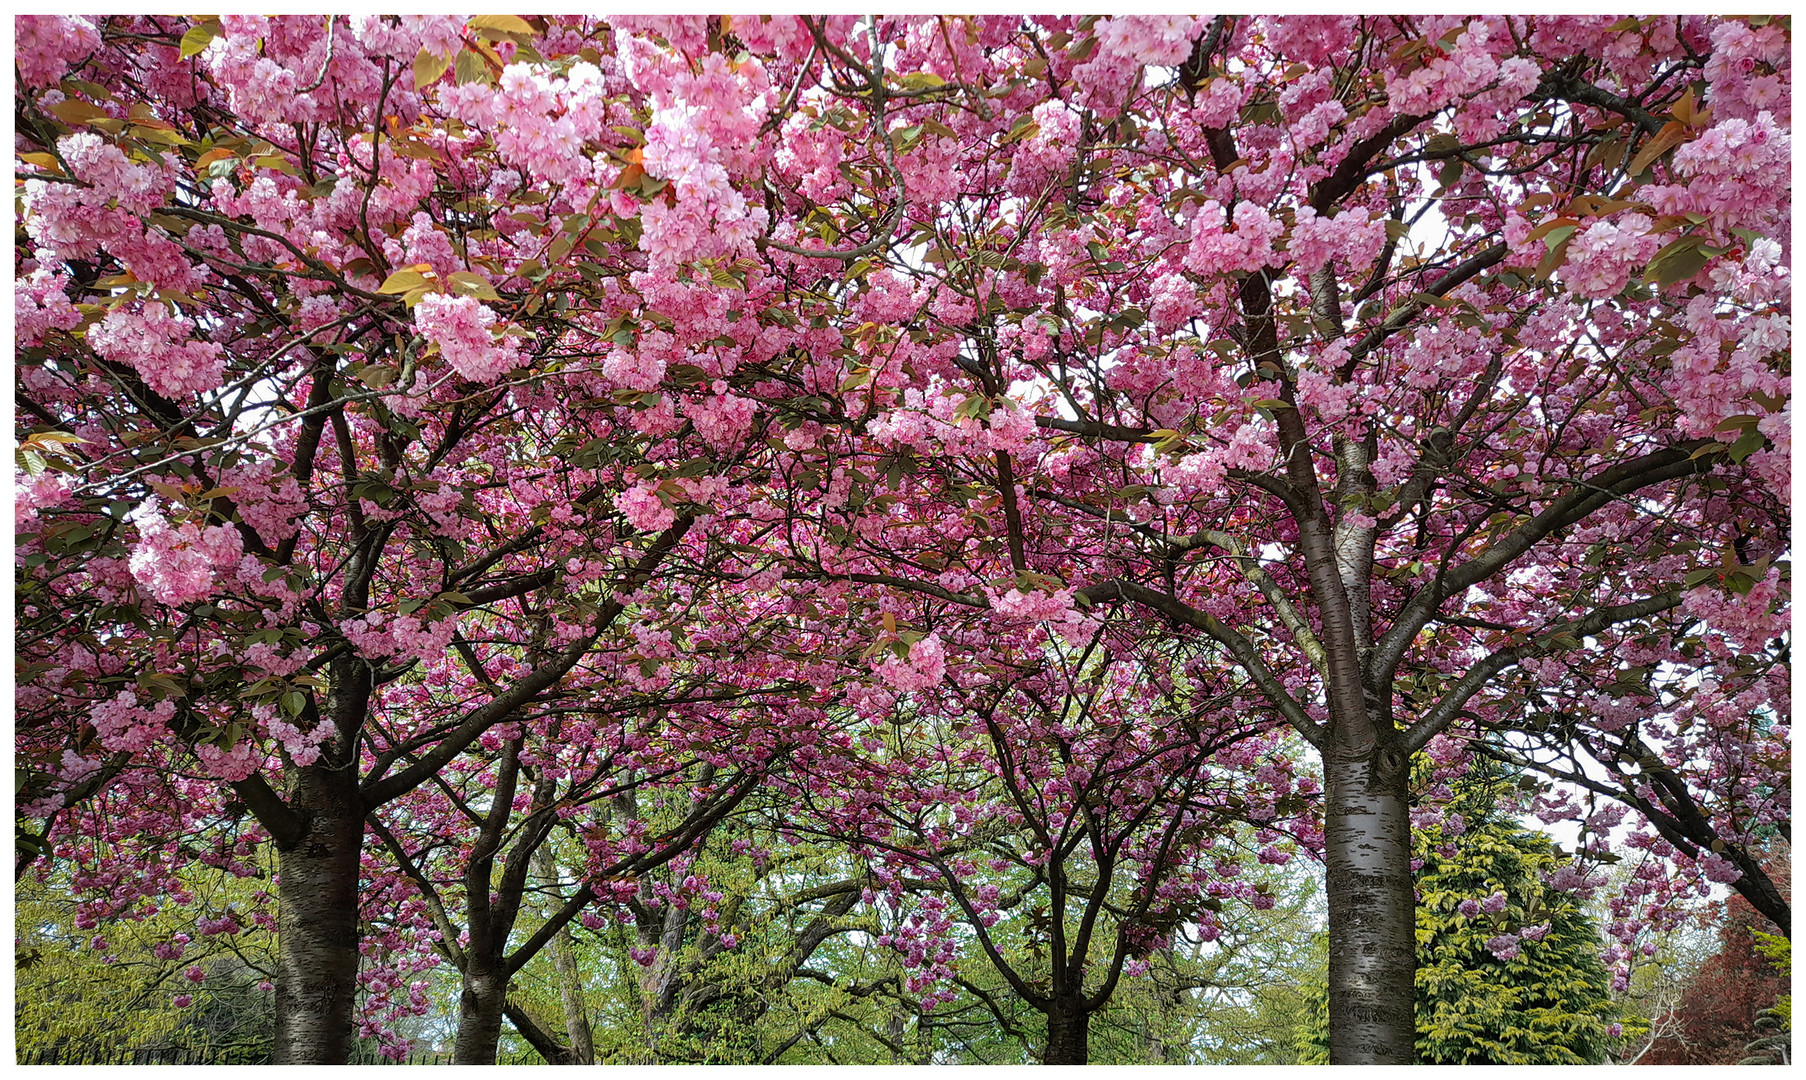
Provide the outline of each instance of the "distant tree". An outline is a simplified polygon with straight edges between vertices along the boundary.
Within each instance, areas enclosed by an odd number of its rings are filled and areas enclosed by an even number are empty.
[[[1298,1030],[1320,1007],[1320,985],[1327,962],[1328,941],[1322,930],[1325,914],[1320,865],[1299,860],[1288,866],[1264,868],[1277,904],[1270,910],[1226,910],[1219,920],[1222,935],[1214,941],[1187,944],[1193,956],[1189,1010],[1194,1019],[1187,1062],[1219,1064],[1289,1064],[1296,1060]],[[1152,974],[1157,982],[1165,975],[1157,965]]]
[[[1607,973],[1599,958],[1600,930],[1575,897],[1551,887],[1544,878],[1563,861],[1546,836],[1521,827],[1499,810],[1497,776],[1460,784],[1440,820],[1415,831],[1413,849],[1417,890],[1416,1059],[1419,1064],[1598,1064],[1606,1060],[1612,1011]],[[1312,1064],[1329,1062],[1328,1013],[1320,995],[1314,1016],[1300,1037],[1301,1060]]]
[[[274,1014],[269,979],[274,971],[274,947],[269,931],[256,923],[241,929],[237,921],[263,883],[256,880],[194,873],[187,902],[137,911],[104,926],[96,926],[82,905],[67,897],[68,883],[57,875],[33,873],[17,882],[15,920],[14,1032],[19,1062],[116,1060],[121,1052],[167,1046],[208,1051],[210,1059],[227,1064],[267,1063],[274,1043]]]
[[[1791,992],[1779,994],[1774,1005],[1758,1013],[1755,1023],[1758,1037],[1745,1047],[1745,1056],[1738,1064],[1790,1064]],[[1781,976],[1786,987],[1791,985],[1791,957],[1790,942],[1784,937],[1753,931],[1756,952],[1770,963]]]
[[[1639,1060],[1641,1064],[1691,1065],[1737,1064],[1745,1058],[1748,1044],[1769,1032],[1757,1030],[1758,1017],[1789,989],[1788,979],[1758,951],[1756,933],[1774,930],[1739,895],[1726,902],[1718,952],[1704,962],[1683,992],[1669,1031]]]

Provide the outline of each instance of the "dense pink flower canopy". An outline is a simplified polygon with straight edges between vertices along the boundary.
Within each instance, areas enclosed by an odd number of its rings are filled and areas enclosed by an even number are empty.
[[[798,831],[843,838],[889,882],[946,874],[1000,821],[1033,840],[1003,859],[1025,874],[1082,831],[1143,887],[1114,963],[1145,954],[1157,910],[1211,923],[1202,899],[1262,903],[1214,836],[1250,824],[1267,862],[1325,842],[1300,744],[1341,754],[1350,700],[1403,752],[1430,755],[1419,825],[1477,752],[1566,774],[1521,809],[1588,825],[1562,888],[1597,888],[1599,861],[1641,859],[1613,914],[1618,976],[1685,895],[1751,872],[1746,849],[1787,815],[1791,72],[1787,21],[1693,16],[908,16],[37,16],[17,19],[19,239],[16,252],[19,813],[78,867],[97,919],[168,893],[200,835],[228,871],[267,833],[258,799],[308,769],[346,763],[398,834],[362,853],[372,931],[367,1030],[425,1004],[416,979],[441,928],[391,855],[464,840],[445,791],[489,791],[518,758],[601,871],[655,849],[655,837],[600,827],[582,809],[635,776],[760,776],[796,802]],[[948,985],[951,926],[997,919],[986,898],[916,911],[892,941],[930,1000]],[[1344,637],[1365,676],[1338,683]]]

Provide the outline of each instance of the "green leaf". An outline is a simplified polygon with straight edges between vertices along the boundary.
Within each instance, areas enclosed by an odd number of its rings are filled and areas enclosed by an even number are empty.
[[[537,32],[533,26],[524,19],[516,15],[499,14],[497,15],[481,15],[470,18],[466,24],[468,29],[475,32],[490,32],[511,35],[534,36]]]
[[[221,26],[217,20],[209,19],[195,25],[184,34],[180,42],[179,54],[181,59],[188,59],[203,51],[220,32]]]
[[[499,301],[500,297],[488,280],[478,274],[467,271],[455,271],[448,276],[448,282],[453,292],[490,301]]]
[[[49,111],[66,123],[77,125],[86,125],[96,121],[110,119],[109,115],[103,110],[89,102],[74,98],[70,98],[49,106]]]
[[[1535,271],[1535,275],[1538,280],[1548,280],[1560,267],[1565,261],[1569,243],[1576,230],[1576,226],[1564,225],[1551,230],[1545,237],[1548,250]]]
[[[420,272],[412,269],[403,269],[390,274],[378,289],[379,294],[403,294],[417,288],[431,287],[433,283]]]
[[[1644,279],[1646,283],[1653,283],[1665,286],[1690,279],[1702,269],[1710,257],[1703,236],[1689,235],[1674,241],[1662,248],[1652,259],[1646,269]]]
[[[898,81],[903,88],[913,91],[940,87],[946,84],[946,80],[934,72],[918,71],[902,76]]]
[[[988,417],[991,411],[991,404],[989,398],[983,395],[968,395],[955,410],[955,417],[960,418],[969,418],[980,419]]]
[[[457,84],[462,85],[474,82],[492,82],[492,75],[487,64],[482,57],[466,48],[457,55],[455,62],[455,76]]]
[[[1008,145],[1018,141],[1032,137],[1040,132],[1040,126],[1029,113],[1023,113],[1015,121],[1010,128],[998,141],[998,145]]]
[[[413,64],[414,85],[417,91],[437,82],[452,65],[453,57],[440,55],[423,48],[416,57]]]
[[[1638,153],[1627,170],[1630,176],[1636,176],[1642,173],[1660,156],[1688,139],[1689,132],[1686,126],[1676,121],[1669,121]]]
[[[1767,442],[1766,437],[1752,427],[1744,433],[1729,449],[1728,456],[1734,463],[1741,463],[1754,452],[1763,448]]]

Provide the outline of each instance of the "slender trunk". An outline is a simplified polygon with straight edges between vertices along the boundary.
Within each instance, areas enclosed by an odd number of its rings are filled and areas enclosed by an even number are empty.
[[[1337,1064],[1411,1064],[1414,1060],[1415,895],[1410,870],[1410,829],[1402,768],[1382,769],[1383,752],[1358,761],[1326,760],[1326,855],[1330,937],[1329,997],[1331,1062]]]
[[[659,1044],[677,1009],[683,975],[678,966],[678,954],[683,945],[687,927],[687,910],[668,905],[658,923],[640,922],[635,929],[640,948],[657,948],[657,955],[651,965],[636,968],[636,977],[639,984],[642,1015],[650,1051],[656,1061]]]
[[[1149,1053],[1146,1059],[1150,1064],[1178,1064],[1184,1061],[1180,1054],[1185,1040],[1175,1038],[1182,1001],[1180,990],[1175,986],[1163,986],[1154,981],[1152,990],[1156,1004],[1153,1021],[1157,1026],[1148,1042]],[[1171,948],[1161,950],[1165,966],[1173,964]]]
[[[296,843],[279,847],[278,965],[274,1062],[278,1064],[344,1064],[351,1052],[358,967],[358,891],[364,823],[354,771],[317,765],[294,770],[288,804],[307,821],[306,834]]]
[[[583,994],[583,983],[571,934],[567,925],[555,935],[548,946],[558,978],[565,1020],[571,1064],[594,1064],[593,1035],[587,1016]]]
[[[454,1064],[495,1065],[502,1023],[508,980],[506,974],[474,955],[470,955],[463,978],[457,1033],[454,1050]]]
[[[899,1008],[892,1011],[888,1018],[888,1033],[891,1045],[891,1064],[896,1065],[907,1064],[903,1042],[906,1032],[906,1018]]]
[[[548,1064],[561,1065],[576,1064],[568,1048],[561,1045],[526,1012],[517,1001],[505,1001],[503,1010],[506,1017],[513,1025],[517,1031],[542,1057]]]
[[[566,1064],[594,1064],[593,1035],[587,1016],[583,992],[583,981],[577,959],[573,937],[567,924],[554,935],[547,945],[557,976],[564,1013],[568,1051]],[[558,868],[548,843],[542,844],[533,855],[534,868],[544,883],[553,890],[552,897],[561,893]],[[549,919],[560,905],[548,895],[541,904],[542,913]]]
[[[1733,849],[1733,860],[1744,875],[1731,886],[1762,915],[1775,925],[1781,936],[1791,939],[1791,910],[1789,901],[1757,859],[1752,856],[1744,849]]]
[[[1049,1006],[1046,1014],[1047,1038],[1042,1064],[1082,1065],[1088,1063],[1088,1029],[1090,1014],[1080,999],[1055,999]]]

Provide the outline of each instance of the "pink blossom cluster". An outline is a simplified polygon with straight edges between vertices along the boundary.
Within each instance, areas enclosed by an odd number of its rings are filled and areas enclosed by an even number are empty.
[[[658,484],[651,482],[643,482],[616,494],[614,505],[634,527],[645,532],[661,532],[675,522],[675,514],[658,495]]]
[[[1097,42],[1096,50],[1086,62],[1073,69],[1073,78],[1081,91],[1080,102],[1106,112],[1132,93],[1142,76],[1140,70],[1144,65],[1177,66],[1190,55],[1192,44],[1203,32],[1202,26],[1206,21],[1195,16],[1156,15],[1120,15],[1100,20],[1093,29]]]
[[[729,393],[725,382],[718,380],[714,393],[683,398],[682,413],[694,426],[697,432],[712,449],[719,453],[729,452],[743,440],[750,429],[758,406],[753,399]]]
[[[185,318],[175,316],[161,303],[136,303],[114,308],[101,322],[90,329],[86,338],[99,356],[128,365],[137,371],[151,389],[168,397],[211,391],[222,384],[226,360],[224,347],[217,343],[193,339],[194,325]]]
[[[127,690],[112,698],[95,702],[89,709],[89,719],[94,726],[102,748],[111,751],[142,751],[168,735],[168,725],[175,715],[175,703],[167,699],[147,707],[141,706],[135,692]]]
[[[1719,120],[1698,137],[1674,150],[1674,169],[1685,182],[1649,190],[1645,196],[1663,213],[1701,213],[1722,231],[1736,226],[1768,231],[1778,227],[1790,205],[1790,187],[1774,179],[1791,158],[1791,132],[1766,110],[1748,119],[1736,118]]]
[[[299,528],[297,520],[307,509],[297,481],[292,475],[278,473],[276,462],[260,460],[234,466],[221,474],[222,486],[229,488],[241,521],[252,527],[266,544],[275,544],[295,534]]]
[[[15,279],[15,333],[20,346],[38,345],[49,330],[72,330],[81,324],[82,314],[73,304],[65,291],[71,283],[67,273],[54,274],[42,268]]]
[[[1025,622],[1062,621],[1073,612],[1072,589],[1062,589],[1052,592],[1026,591],[1013,587],[1000,595],[986,589],[993,613],[1004,619]]]
[[[1365,208],[1349,209],[1333,217],[1319,217],[1313,207],[1305,206],[1298,209],[1288,252],[1294,260],[1297,271],[1305,277],[1335,260],[1358,272],[1366,270],[1375,262],[1386,240],[1385,219],[1372,219]]]
[[[144,237],[140,216],[150,213],[168,194],[174,179],[173,169],[132,162],[120,148],[92,132],[77,132],[58,140],[58,151],[79,183],[55,183],[35,178],[26,180],[23,189],[27,231],[37,243],[59,258],[81,257]]]
[[[643,166],[650,175],[672,182],[675,200],[656,198],[642,206],[640,249],[648,253],[652,270],[668,271],[676,265],[706,258],[732,258],[745,252],[770,221],[765,207],[751,203],[734,184],[736,174],[756,164],[757,132],[769,107],[769,82],[758,59],[732,67],[720,53],[708,53],[693,74],[646,76],[660,64],[630,64],[628,75],[650,93],[655,103],[642,148]]]
[[[1229,215],[1229,222],[1225,222],[1223,207],[1213,200],[1201,206],[1191,220],[1191,241],[1184,254],[1185,269],[1204,274],[1221,274],[1237,271],[1255,272],[1267,267],[1279,265],[1283,258],[1275,249],[1275,243],[1285,232],[1284,224],[1270,215],[1263,207],[1253,201],[1237,201]],[[1234,224],[1233,232],[1223,227],[1230,223]]]
[[[356,647],[360,654],[373,658],[392,657],[414,657],[428,662],[443,656],[456,630],[458,619],[456,614],[426,622],[414,614],[390,614],[381,610],[373,610],[340,624],[339,631]]]
[[[1713,27],[1710,37],[1710,53],[1703,70],[1709,86],[1706,100],[1719,116],[1742,119],[1763,111],[1772,111],[1784,121],[1790,120],[1789,43],[1788,36],[1779,22],[1755,28],[1740,20],[1726,20]]]
[[[1025,196],[1033,196],[1049,185],[1059,185],[1068,182],[1080,135],[1081,114],[1069,104],[1058,101],[1047,101],[1035,106],[1030,115],[1036,127],[1035,133],[1019,142],[1011,159],[1009,180],[1011,189]]]
[[[15,16],[15,59],[22,85],[31,88],[50,87],[64,77],[70,66],[94,52],[100,46],[100,35],[92,20],[86,17],[76,16],[31,14]]]
[[[473,297],[430,292],[421,299],[414,312],[415,324],[422,336],[437,346],[448,364],[463,378],[480,383],[492,383],[523,363],[518,340],[510,334],[498,336],[491,331],[497,319],[494,311]]]
[[[1612,221],[1598,220],[1576,235],[1570,243],[1561,274],[1570,289],[1578,295],[1590,298],[1601,298],[1615,295],[1629,283],[1633,275],[1640,275],[1661,244],[1650,234],[1651,220],[1642,214],[1626,213]]]
[[[71,493],[74,483],[70,477],[59,472],[47,471],[34,476],[15,473],[14,480],[15,516],[15,532],[27,532],[40,517],[42,511],[68,504],[73,501]]]
[[[303,766],[309,765],[318,760],[324,744],[338,733],[336,723],[330,718],[323,719],[310,730],[304,732],[297,726],[281,719],[271,718],[263,723],[270,736],[280,743],[295,764]]]
[[[129,564],[133,578],[158,602],[173,606],[207,598],[214,590],[216,572],[236,567],[243,556],[243,542],[236,528],[226,525],[199,527],[188,521],[172,529],[154,498],[146,501],[129,516],[138,529],[138,539],[132,548]]]
[[[267,755],[251,742],[242,740],[227,749],[212,743],[198,743],[195,748],[196,756],[208,773],[228,782],[237,782],[245,779],[263,767],[267,761]]]
[[[908,655],[901,659],[889,654],[872,668],[878,678],[898,691],[916,691],[931,688],[939,684],[946,669],[946,658],[943,644],[938,634],[931,633],[908,645]]]

